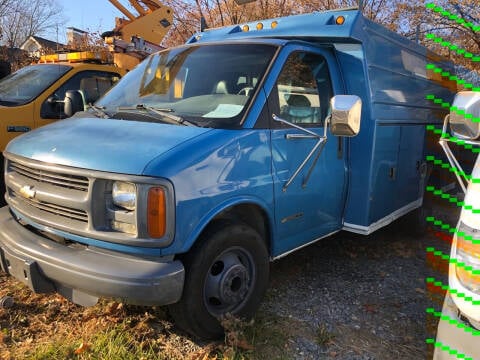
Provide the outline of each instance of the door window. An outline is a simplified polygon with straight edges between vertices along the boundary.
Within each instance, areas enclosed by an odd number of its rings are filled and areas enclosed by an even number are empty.
[[[57,101],[63,101],[67,90],[80,90],[85,104],[92,104],[120,79],[119,74],[101,71],[92,71],[91,70],[77,73],[58,88],[49,98],[52,98]],[[47,101],[42,104],[41,111],[41,118],[49,118],[62,119],[66,117],[63,107],[63,103],[59,102]]]
[[[316,54],[304,52],[294,52],[288,58],[278,78],[276,86],[278,97],[278,113],[281,118],[296,124],[308,124],[314,126],[322,126],[325,118],[329,112],[329,103],[332,96],[332,87],[326,60],[323,56]]]

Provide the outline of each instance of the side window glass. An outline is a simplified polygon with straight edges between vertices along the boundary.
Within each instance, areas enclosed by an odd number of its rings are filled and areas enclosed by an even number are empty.
[[[288,58],[278,78],[276,86],[278,95],[279,109],[279,116],[284,119],[293,123],[300,124],[310,124],[316,126],[321,126],[329,111],[329,102],[332,95],[332,87],[326,60],[320,55],[303,52],[294,52]]]
[[[62,119],[66,117],[64,113],[63,104],[62,102],[67,90],[80,90],[85,105],[93,103],[117,82],[120,78],[119,74],[99,71],[84,71],[76,74],[68,80],[51,94],[47,100],[42,105],[40,114],[42,118],[57,119]]]

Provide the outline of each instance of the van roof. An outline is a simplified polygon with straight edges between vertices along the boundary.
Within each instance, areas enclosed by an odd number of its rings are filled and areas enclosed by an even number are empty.
[[[360,11],[356,10],[328,10],[330,11],[318,12],[254,21],[225,27],[210,29],[194,34],[186,43],[192,43],[208,41],[216,41],[228,39],[257,38],[261,37],[278,38],[316,38],[320,39],[333,38],[341,42],[346,40],[358,42],[361,41],[361,37],[355,36],[358,19],[363,17]],[[337,25],[337,19],[344,18],[342,23]]]

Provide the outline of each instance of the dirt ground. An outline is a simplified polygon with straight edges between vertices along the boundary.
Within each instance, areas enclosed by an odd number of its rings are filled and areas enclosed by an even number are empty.
[[[4,274],[0,275],[0,298],[11,295],[15,303],[10,307],[0,308],[0,359],[44,359],[55,358],[108,359],[110,355],[101,352],[100,348],[125,346],[128,355],[114,355],[118,358],[209,359],[423,359],[431,357],[431,351],[425,344],[425,339],[433,335],[437,324],[425,314],[428,306],[440,311],[442,295],[426,289],[425,279],[432,276],[445,282],[444,266],[427,261],[426,247],[434,247],[448,253],[448,236],[432,226],[424,237],[413,236],[407,223],[399,222],[367,236],[341,232],[272,263],[269,289],[254,322],[246,324],[233,320],[226,324],[228,330],[225,340],[213,343],[200,342],[187,336],[174,326],[165,308],[147,308],[128,306],[105,300],[91,308],[84,308],[70,303],[58,295],[35,295],[22,285]],[[459,212],[454,208],[435,209],[435,217],[454,221]],[[112,339],[123,339],[118,345]]]

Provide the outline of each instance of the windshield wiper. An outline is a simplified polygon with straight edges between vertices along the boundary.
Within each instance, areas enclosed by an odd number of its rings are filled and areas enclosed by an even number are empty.
[[[104,107],[100,107],[92,104],[88,104],[87,106],[87,110],[92,109],[97,117],[106,119],[110,117],[104,110],[105,109]]]
[[[139,104],[134,107],[119,107],[118,109],[119,111],[124,110],[145,110],[158,115],[162,116],[162,121],[172,124],[178,124],[188,126],[199,126],[192,122],[186,120],[180,116],[174,115],[170,113],[175,111],[169,108],[158,108],[141,104]]]

